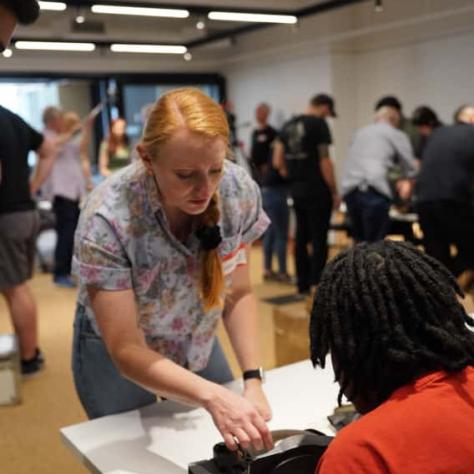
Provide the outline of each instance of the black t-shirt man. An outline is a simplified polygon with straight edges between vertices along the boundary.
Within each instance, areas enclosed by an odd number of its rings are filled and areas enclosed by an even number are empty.
[[[284,185],[285,181],[278,172],[272,165],[272,145],[278,134],[276,130],[271,125],[267,125],[263,128],[258,128],[254,130],[252,134],[251,155],[251,163],[254,173],[254,177],[259,184],[266,187]]]
[[[292,196],[297,199],[304,199],[326,195],[330,198],[331,193],[322,175],[319,160],[320,160],[319,147],[323,145],[329,146],[332,142],[331,134],[328,125],[324,119],[308,115],[301,115],[293,118],[284,125],[280,134],[280,139],[285,147],[285,159],[288,170],[288,179]]]
[[[30,151],[37,151],[41,146],[43,142],[43,135],[36,131],[25,122],[18,116],[5,108],[0,106],[0,164],[1,168],[0,187],[0,214],[34,209],[35,205],[31,197],[29,183],[29,176],[28,155]]]

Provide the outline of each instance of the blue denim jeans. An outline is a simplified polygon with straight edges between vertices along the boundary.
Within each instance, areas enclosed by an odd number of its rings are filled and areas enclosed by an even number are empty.
[[[366,192],[358,189],[351,192],[344,197],[352,224],[353,236],[357,242],[373,242],[384,239],[390,227],[390,219],[389,215],[390,201],[388,198],[369,187]]]
[[[266,187],[262,188],[262,197],[263,207],[271,222],[263,237],[264,259],[264,268],[267,272],[272,270],[272,261],[274,253],[277,256],[279,273],[287,274],[287,249],[289,216],[289,209],[287,203],[287,193],[285,187],[276,186],[274,187]]]
[[[54,196],[53,207],[56,219],[56,228],[57,238],[55,250],[55,258],[54,277],[60,277],[70,276],[71,271],[71,264],[73,255],[74,235],[77,225],[80,211],[79,206],[79,201],[75,201],[61,196]]]
[[[96,335],[89,321],[85,315],[84,307],[78,305],[75,317],[72,357],[72,368],[76,390],[87,415],[90,419],[140,408],[156,402],[156,395],[121,376],[110,357],[103,341],[100,336]],[[223,384],[233,380],[233,376],[219,343],[216,337],[209,361],[208,366],[196,374],[216,383]]]

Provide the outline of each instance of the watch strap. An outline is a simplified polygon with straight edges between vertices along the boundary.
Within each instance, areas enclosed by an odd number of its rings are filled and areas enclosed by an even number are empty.
[[[263,369],[261,368],[251,370],[247,370],[243,372],[243,380],[256,379],[263,381],[264,378],[263,373]]]

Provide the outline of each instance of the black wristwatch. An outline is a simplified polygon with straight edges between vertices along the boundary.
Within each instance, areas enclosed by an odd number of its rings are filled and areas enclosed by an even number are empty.
[[[259,367],[259,368],[251,370],[247,370],[243,372],[243,380],[245,381],[251,379],[257,379],[261,380],[262,383],[265,382],[265,373],[262,367]]]

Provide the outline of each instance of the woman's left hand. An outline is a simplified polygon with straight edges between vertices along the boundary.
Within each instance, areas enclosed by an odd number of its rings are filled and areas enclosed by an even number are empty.
[[[243,394],[243,397],[250,402],[254,406],[265,421],[269,421],[272,417],[272,412],[266,396],[263,390],[261,381],[257,379],[253,380],[248,380],[245,382],[245,386]]]

